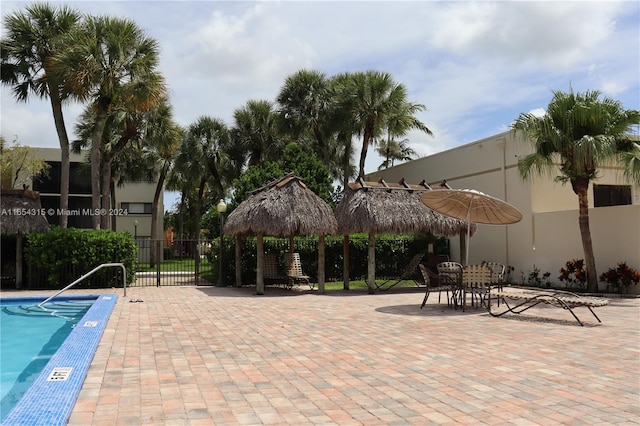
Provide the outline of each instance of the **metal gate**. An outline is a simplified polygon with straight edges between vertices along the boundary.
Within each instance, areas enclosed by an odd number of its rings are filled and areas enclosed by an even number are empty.
[[[138,238],[136,242],[138,246],[138,263],[135,282],[131,283],[130,286],[176,286],[199,285],[213,285],[215,272],[213,268],[215,257],[211,250],[212,244],[210,240],[175,240],[168,245],[162,240],[153,240],[146,238]]]

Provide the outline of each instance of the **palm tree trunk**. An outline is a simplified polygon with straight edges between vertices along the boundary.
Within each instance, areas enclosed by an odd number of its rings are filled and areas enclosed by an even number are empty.
[[[110,192],[109,190],[110,198],[111,202],[114,207],[114,209],[117,205],[116,193],[115,182],[113,178],[112,178],[109,183],[110,187]],[[110,229],[115,232],[116,232],[117,228],[117,219],[118,215],[116,214],[112,214],[114,215],[110,215]]]
[[[242,278],[241,271],[242,273],[241,260],[241,238],[238,234],[235,237],[235,287],[241,287],[242,283]]]
[[[315,136],[317,141],[321,159],[323,161],[327,161],[329,156],[327,148],[322,132],[320,128],[316,123],[314,126],[313,124],[313,132]]]
[[[202,207],[206,182],[206,181],[203,177],[200,182],[196,203],[195,222],[195,248],[194,252],[195,268],[196,274],[199,274],[200,268],[200,257],[198,247],[200,243],[201,229],[200,222],[201,224],[202,211]]]
[[[101,206],[100,174],[101,170],[101,156],[102,134],[104,130],[107,118],[106,113],[98,112],[96,116],[96,121],[94,131],[92,137],[91,154],[90,152],[91,172],[92,202],[92,209],[94,214],[92,217],[93,229],[97,230],[100,229],[101,224],[100,215],[96,213],[100,210]]]
[[[375,232],[370,232],[368,240],[368,269],[367,278],[368,294],[375,294],[375,238],[376,240]]]
[[[349,235],[345,234],[343,237],[343,290],[349,290],[350,276],[349,269],[350,271],[350,256]]]
[[[258,233],[256,242],[257,256],[256,255],[257,261],[256,290],[256,295],[264,295],[265,288],[264,283],[264,258],[263,237],[262,233]]]
[[[318,294],[325,294],[325,238],[323,234],[318,235]]]
[[[578,196],[579,204],[579,225],[585,260],[585,264],[587,275],[587,291],[592,292],[597,292],[598,288],[597,273],[595,263],[595,258],[590,231],[588,204],[588,191],[589,181],[586,179],[580,179],[582,180],[571,182]]]
[[[54,85],[49,85],[50,100],[52,108],[55,126],[58,137],[61,150],[61,165],[60,188],[60,204],[59,206],[62,211],[67,211],[69,207],[69,187],[70,165],[70,161],[69,142],[64,121],[60,97],[58,92],[58,88]],[[68,222],[68,214],[61,214],[59,220],[59,226],[66,229]]]
[[[364,171],[366,158],[368,151],[368,149],[373,132],[373,123],[369,123],[365,128],[363,135],[363,140],[359,166],[359,172],[358,177],[364,178]]]
[[[343,190],[346,190],[349,180],[349,172],[351,164],[352,147],[352,143],[350,137],[347,140],[345,137],[345,145],[343,159]]]
[[[99,217],[100,219],[100,229],[109,229],[109,216],[108,214],[110,207],[111,196],[110,198],[111,178],[112,174],[111,169],[112,160],[111,156],[103,156],[102,169],[101,200],[101,209]]]
[[[157,229],[158,215],[158,206],[160,195],[161,195],[168,168],[168,165],[164,165],[161,169],[158,180],[155,190],[154,195],[152,208],[151,225],[151,241],[159,240]],[[156,250],[152,250],[150,260],[150,266],[153,267],[159,259],[156,259]]]

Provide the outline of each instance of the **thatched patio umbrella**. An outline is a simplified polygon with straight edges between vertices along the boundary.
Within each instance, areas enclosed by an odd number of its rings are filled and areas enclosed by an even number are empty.
[[[257,294],[264,294],[263,263],[263,236],[289,237],[291,252],[293,248],[293,238],[298,235],[319,235],[318,272],[318,292],[324,292],[324,236],[337,233],[337,223],[331,207],[306,186],[301,179],[290,173],[252,192],[249,197],[238,206],[228,217],[223,230],[225,235],[234,235],[236,239],[236,285],[240,285],[240,237],[250,235],[257,235],[257,266],[256,289]]]
[[[401,234],[430,233],[434,235],[447,236],[463,234],[467,228],[466,222],[443,215],[428,208],[421,202],[420,195],[431,190],[430,186],[423,181],[419,184],[408,184],[403,180],[397,184],[390,184],[382,180],[378,182],[368,182],[360,179],[356,182],[350,182],[336,210],[336,216],[338,223],[338,232],[345,236],[344,252],[344,276],[345,288],[348,288],[349,275],[348,252],[348,235],[361,232],[369,234],[368,253],[368,274],[367,281],[369,293],[373,293],[375,289],[375,235],[380,233]],[[475,228],[472,223],[472,233]]]
[[[15,280],[16,288],[22,287],[22,255],[23,235],[28,233],[37,232],[44,232],[49,230],[49,225],[42,209],[38,192],[28,190],[10,189],[2,189],[0,196],[0,205],[2,212],[2,218],[0,222],[0,233],[7,235],[16,235],[16,275]]]

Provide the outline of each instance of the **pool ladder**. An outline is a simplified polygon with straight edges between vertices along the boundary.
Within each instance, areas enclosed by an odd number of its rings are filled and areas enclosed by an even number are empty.
[[[80,282],[97,271],[103,268],[110,267],[121,267],[123,272],[123,281],[124,297],[126,297],[126,269],[123,263],[106,263],[98,266],[93,269],[70,284],[59,291],[53,295],[49,297],[39,304],[37,306],[41,308],[43,307],[43,305]]]

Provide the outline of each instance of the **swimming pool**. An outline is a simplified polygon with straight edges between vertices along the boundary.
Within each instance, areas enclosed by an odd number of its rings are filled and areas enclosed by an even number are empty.
[[[36,305],[43,301],[45,297],[9,298],[0,298],[3,313],[2,328],[2,425],[61,425],[66,424],[81,388],[86,374],[117,298],[115,294],[60,296],[43,306],[50,312],[39,309]],[[4,338],[11,337],[9,332],[5,333],[7,322],[13,327],[20,327],[22,331],[13,343]],[[38,322],[44,322],[45,333],[34,331]],[[39,375],[35,369],[41,369]]]

